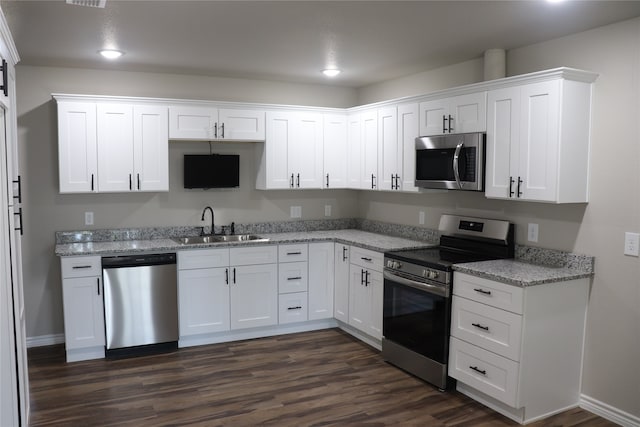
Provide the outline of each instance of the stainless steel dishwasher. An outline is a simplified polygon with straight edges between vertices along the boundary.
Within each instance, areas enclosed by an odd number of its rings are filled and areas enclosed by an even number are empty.
[[[178,332],[177,284],[176,253],[152,254],[129,256],[102,257],[106,343],[107,356],[117,357],[177,348]]]

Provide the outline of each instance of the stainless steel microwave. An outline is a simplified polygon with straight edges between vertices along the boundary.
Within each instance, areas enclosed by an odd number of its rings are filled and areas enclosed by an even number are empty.
[[[484,191],[485,141],[485,133],[466,133],[464,134],[455,134],[419,137],[415,139],[416,159],[416,167],[415,186],[423,188],[457,190],[478,191]]]

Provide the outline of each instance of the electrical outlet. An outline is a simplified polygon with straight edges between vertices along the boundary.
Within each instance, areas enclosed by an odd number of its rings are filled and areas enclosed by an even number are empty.
[[[425,213],[424,211],[420,211],[419,214],[419,221],[418,219],[419,225],[424,225],[425,223]]]
[[[293,218],[301,218],[301,206],[291,206],[290,209],[290,217]]]
[[[629,232],[625,232],[624,255],[626,255],[638,257],[640,254],[640,234],[636,233]]]
[[[332,206],[330,205],[325,205],[324,209],[324,213],[325,217],[330,217],[332,214]]]
[[[94,223],[94,213],[92,212],[85,212],[85,225],[93,225]]]
[[[539,225],[534,223],[529,223],[528,226],[528,232],[527,237],[528,241],[533,242],[538,242],[538,239]]]

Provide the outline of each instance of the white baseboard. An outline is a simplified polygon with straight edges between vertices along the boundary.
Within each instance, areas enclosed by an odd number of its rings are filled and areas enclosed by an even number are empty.
[[[46,346],[60,344],[65,343],[64,334],[49,334],[51,335],[46,335],[34,337],[26,337],[26,344],[27,348]]]
[[[625,427],[640,427],[640,417],[635,416],[619,409],[597,400],[589,396],[582,394],[579,405],[581,408],[600,416],[610,421]]]

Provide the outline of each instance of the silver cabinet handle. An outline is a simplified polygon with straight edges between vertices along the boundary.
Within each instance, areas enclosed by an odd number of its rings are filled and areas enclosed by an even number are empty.
[[[459,188],[462,189],[462,184],[460,179],[459,170],[459,157],[461,150],[464,145],[464,142],[460,142],[456,147],[453,159],[453,169],[455,178]]]

